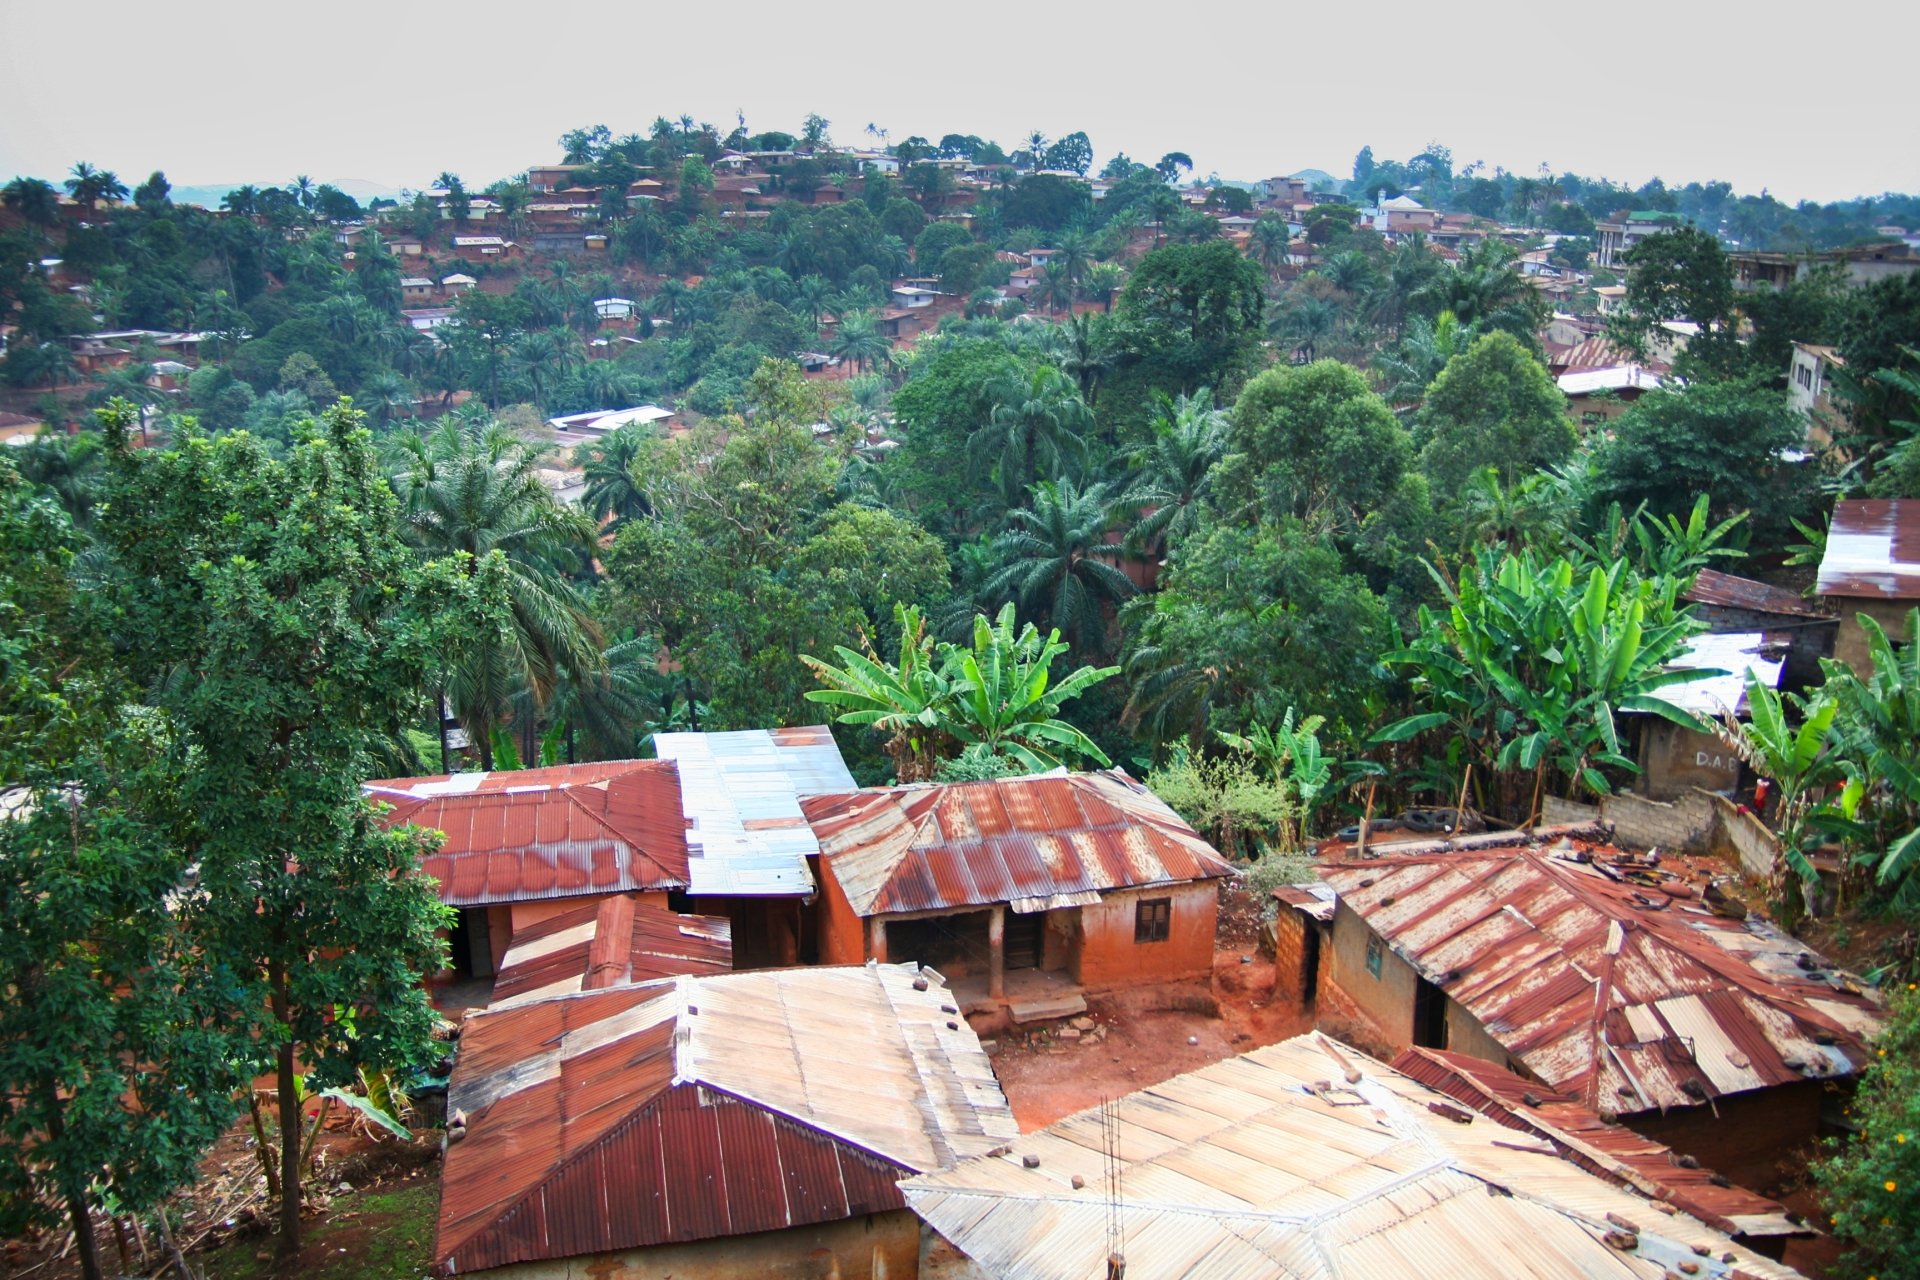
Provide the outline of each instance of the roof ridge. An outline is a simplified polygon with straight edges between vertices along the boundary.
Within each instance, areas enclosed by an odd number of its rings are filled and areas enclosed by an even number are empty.
[[[612,823],[602,814],[595,812],[576,795],[572,786],[556,788],[566,799],[602,829],[626,846],[655,872],[655,879],[685,885],[689,883],[689,876],[676,874],[667,868],[635,838]]]

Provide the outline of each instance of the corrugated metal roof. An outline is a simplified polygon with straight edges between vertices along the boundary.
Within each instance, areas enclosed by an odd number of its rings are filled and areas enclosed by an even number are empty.
[[[1519,1077],[1498,1064],[1460,1054],[1418,1047],[1406,1050],[1393,1064],[1395,1069],[1487,1115],[1508,1128],[1527,1132],[1553,1144],[1563,1157],[1605,1180],[1666,1202],[1728,1234],[1752,1237],[1814,1234],[1809,1227],[1789,1220],[1785,1206],[1738,1186],[1727,1185],[1706,1167],[1679,1164],[1671,1150],[1620,1125],[1607,1123],[1573,1097]]]
[[[448,1106],[465,1117],[467,1136],[449,1146],[434,1257],[449,1273],[772,1229],[900,1207],[893,1182],[901,1173],[937,1168],[1004,1143],[1018,1130],[980,1044],[937,979],[916,990],[917,967],[868,965],[672,979],[533,1001],[468,1016],[454,1066]]]
[[[1779,650],[1780,656],[1771,658],[1765,636],[1760,633],[1705,633],[1688,638],[1682,651],[1667,664],[1670,670],[1686,669],[1724,672],[1719,675],[1708,675],[1657,690],[1651,696],[1677,708],[1714,719],[1744,711],[1748,674],[1755,676],[1766,688],[1776,688],[1785,664],[1784,649]]]
[[[616,895],[555,916],[516,932],[504,957],[491,997],[491,1008],[509,1003],[688,974],[728,973],[732,967],[730,923],[726,918],[677,914],[632,895]]]
[[[1822,596],[1873,597],[1905,600],[1920,599],[1920,501],[1892,499],[1850,499],[1836,502],[1816,583],[1816,592]]]
[[[1786,1280],[1798,1273],[1749,1251],[1685,1213],[1665,1214],[1644,1197],[1596,1176],[1542,1144],[1516,1142],[1513,1130],[1453,1106],[1444,1095],[1325,1037],[1306,1036],[1229,1059],[1117,1099],[1107,1126],[1096,1108],[1015,1140],[1003,1152],[902,1181],[909,1206],[990,1275],[1011,1280],[1081,1280],[1104,1273],[1115,1206],[1129,1276],[1235,1279],[1444,1276],[1452,1280],[1563,1280],[1567,1277],[1658,1279],[1684,1260],[1702,1277]],[[1624,1252],[1606,1244],[1610,1213],[1638,1226],[1636,1247]],[[1118,1185],[1108,1180],[1108,1134],[1117,1149]]]
[[[695,895],[806,896],[815,888],[806,860],[819,849],[800,807],[801,798],[825,792],[850,790],[855,786],[829,730],[822,725],[791,728],[714,733],[674,733],[655,735],[658,756],[678,764],[687,832],[690,890]]]
[[[656,761],[623,761],[527,770],[388,780],[365,784],[365,794],[395,807],[381,819],[386,826],[414,825],[446,833],[440,848],[422,860],[422,870],[437,879],[442,902],[467,906],[686,886],[687,850],[678,779],[672,765]]]
[[[1714,915],[1675,879],[1653,885],[1611,880],[1594,867],[1515,847],[1395,858],[1324,868],[1321,875],[1386,944],[1470,1013],[1530,1073],[1606,1114],[1692,1106],[1714,1096],[1851,1073],[1868,1057],[1864,1039],[1879,1020],[1875,1003],[1846,989],[1849,979],[1810,959],[1811,971],[1798,967],[1805,947],[1754,916],[1739,922]]]
[[[1827,616],[1810,601],[1788,589],[1708,568],[1699,570],[1683,598],[1690,603],[1789,616],[1816,618]]]
[[[973,782],[871,789],[809,798],[802,804],[820,843],[823,862],[846,893],[854,911],[861,916],[1009,903],[1017,910],[1043,910],[1053,903],[1087,903],[1103,891],[1228,876],[1233,868],[1167,805],[1119,770],[1079,774],[1061,773]]]

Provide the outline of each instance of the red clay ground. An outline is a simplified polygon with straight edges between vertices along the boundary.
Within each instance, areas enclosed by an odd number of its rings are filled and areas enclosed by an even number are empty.
[[[1272,998],[1273,963],[1256,949],[1260,910],[1237,885],[1224,891],[1210,992],[1140,993],[1093,999],[1087,1021],[1000,1036],[994,1067],[1022,1130],[1028,1132],[1101,1102],[1225,1058],[1311,1030],[1312,1013],[1292,1001]]]

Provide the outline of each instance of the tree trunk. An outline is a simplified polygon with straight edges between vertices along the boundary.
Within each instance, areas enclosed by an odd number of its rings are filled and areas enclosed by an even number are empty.
[[[277,1087],[280,1129],[280,1232],[278,1251],[282,1258],[291,1258],[299,1252],[301,1194],[300,1181],[301,1137],[301,1114],[295,1068],[295,1047],[290,1038],[276,1049]],[[292,1030],[286,974],[283,964],[276,962],[269,965],[272,1010],[276,1019]]]
[[[84,1186],[69,1175],[62,1178],[62,1189],[74,1231],[77,1252],[84,1280],[104,1280],[96,1238]],[[48,1106],[47,1119],[47,1135],[53,1148],[59,1148],[64,1132],[64,1123],[57,1090],[50,1080],[44,1087],[45,1100]]]

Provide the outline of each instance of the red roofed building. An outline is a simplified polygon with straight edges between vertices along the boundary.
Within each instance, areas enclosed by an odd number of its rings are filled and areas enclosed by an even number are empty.
[[[1603,845],[1583,852],[1567,841],[1564,854],[1518,844],[1344,862],[1321,872],[1338,899],[1317,949],[1318,1017],[1395,1052],[1410,1047],[1442,1048],[1498,1063],[1574,1097],[1585,1106],[1757,1187],[1772,1185],[1780,1153],[1818,1134],[1823,1103],[1848,1091],[1881,1017],[1859,981],[1828,966],[1790,937],[1742,909],[1709,907],[1694,885]]]
[[[915,1275],[921,1231],[896,1182],[999,1147],[1019,1131],[978,1039],[950,1010],[951,993],[913,966],[867,966],[681,978],[535,1000],[468,1016],[449,1086],[449,1138],[433,1257],[440,1275],[791,1277]]]
[[[802,805],[820,844],[820,953],[824,962],[916,960],[949,974],[971,1010],[996,1006],[1008,996],[1008,971],[1037,971],[1086,989],[1185,981],[1210,975],[1218,904],[1216,880],[1232,874],[1232,867],[1178,815],[1144,787],[1118,770],[864,790],[807,798]]]
[[[620,761],[544,768],[376,781],[364,785],[368,797],[394,806],[382,819],[388,826],[411,825],[440,830],[446,836],[438,850],[423,860],[422,871],[439,881],[441,900],[460,912],[453,940],[456,970],[474,977],[491,977],[505,958],[510,942],[536,923],[612,895],[634,894],[649,909],[666,910],[668,893],[688,884],[686,830],[677,771],[669,761]]]

